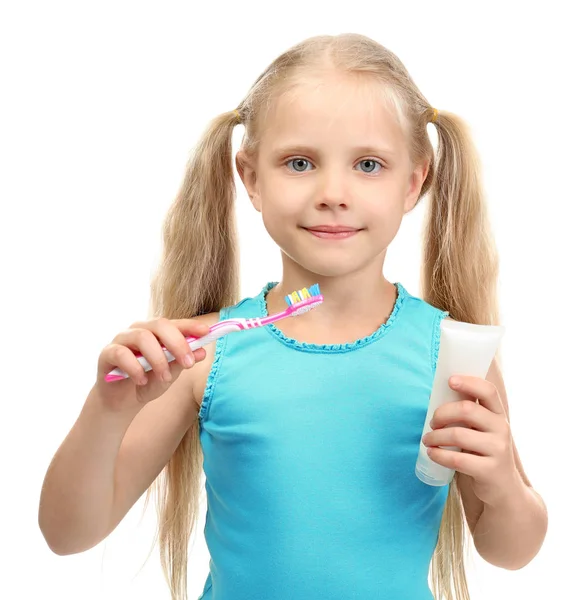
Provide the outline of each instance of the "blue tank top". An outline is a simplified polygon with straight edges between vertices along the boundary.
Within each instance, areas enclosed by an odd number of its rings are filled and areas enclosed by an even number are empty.
[[[209,571],[200,600],[432,600],[428,576],[449,486],[433,487],[422,483],[414,472],[437,361],[441,319],[449,314],[412,295],[396,282],[398,296],[389,318],[373,334],[352,343],[328,345],[307,344],[287,337],[274,325],[228,335],[218,340],[199,415],[207,505],[204,535],[210,555]],[[219,318],[267,316],[266,294],[276,283],[268,283],[258,295],[221,310]]]

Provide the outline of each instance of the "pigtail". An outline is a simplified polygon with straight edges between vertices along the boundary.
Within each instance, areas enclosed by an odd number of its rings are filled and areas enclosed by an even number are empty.
[[[422,282],[422,297],[431,304],[449,312],[453,319],[470,323],[494,325],[498,324],[499,316],[497,296],[498,256],[492,234],[483,190],[481,169],[479,158],[466,123],[453,113],[442,112],[436,120],[439,142],[434,172],[429,174],[432,178],[432,182],[424,235],[424,248],[421,278]]]
[[[218,311],[237,302],[239,293],[239,267],[237,235],[234,210],[236,192],[232,161],[232,133],[239,120],[238,113],[231,111],[221,115],[212,121],[199,142],[188,164],[180,190],[165,219],[163,229],[163,255],[159,270],[151,283],[151,304],[150,313],[153,317],[186,318]],[[199,423],[197,419],[184,436],[164,470],[147,491],[145,502],[146,508],[151,493],[155,491],[159,526],[158,530],[161,564],[173,600],[187,600],[187,578],[188,544],[199,514],[202,489],[203,457],[199,434]]]
[[[238,248],[234,206],[236,193],[232,161],[232,132],[239,119],[236,112],[232,111],[221,115],[212,121],[199,142],[187,166],[185,176],[179,192],[164,221],[163,230],[164,251],[160,269],[151,286],[152,296],[151,313],[154,317],[185,318],[218,311],[223,306],[228,306],[237,301],[239,290],[239,271]]]
[[[491,231],[483,190],[480,162],[465,121],[453,114],[442,112],[436,120],[439,141],[436,160],[433,170],[429,172],[430,198],[425,224],[423,262],[421,275],[423,299],[434,306],[447,311],[452,319],[477,324],[497,325],[499,318],[497,295],[498,257]],[[441,523],[437,546],[432,561],[433,592],[437,600],[469,600],[464,561],[464,547],[470,548],[470,538],[457,482],[458,472],[450,484],[448,497]]]

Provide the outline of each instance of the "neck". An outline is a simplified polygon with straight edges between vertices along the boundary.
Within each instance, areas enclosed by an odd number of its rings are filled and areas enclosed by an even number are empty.
[[[306,272],[285,269],[282,281],[267,294],[267,303],[268,315],[284,310],[287,306],[284,296],[318,282],[324,301],[320,306],[295,318],[297,326],[311,327],[315,329],[347,328],[351,322],[358,328],[373,328],[386,321],[397,296],[396,287],[385,279],[380,269],[376,273],[366,270],[340,276],[327,277]]]

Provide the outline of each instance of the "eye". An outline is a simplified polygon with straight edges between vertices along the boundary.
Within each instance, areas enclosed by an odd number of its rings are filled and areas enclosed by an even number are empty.
[[[305,166],[312,164],[306,159],[302,158],[295,158],[290,160],[285,164],[288,165],[291,163],[293,164],[294,168],[293,170],[297,172],[302,172],[306,171]]]
[[[290,168],[296,172],[304,172],[310,169],[305,168],[311,166],[310,161],[306,159],[302,158],[295,158],[287,161],[286,165]],[[364,159],[357,164],[364,165],[365,169],[361,169],[365,173],[377,173],[383,166],[380,162],[374,159]],[[292,163],[292,168],[288,166]]]
[[[371,173],[378,172],[382,168],[382,164],[374,159],[364,159],[357,164],[360,165],[366,165],[366,170],[362,171],[366,173]]]

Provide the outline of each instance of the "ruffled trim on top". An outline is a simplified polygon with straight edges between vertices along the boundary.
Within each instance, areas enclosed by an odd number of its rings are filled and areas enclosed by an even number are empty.
[[[206,385],[198,415],[200,426],[207,415],[210,402],[215,388],[217,372],[219,370],[224,354],[224,349],[228,335],[225,335],[217,339],[216,343],[215,354],[207,380]],[[226,319],[229,308],[224,307],[220,309],[219,317],[219,321]]]
[[[440,343],[440,336],[441,332],[440,328],[441,322],[445,317],[449,316],[449,311],[439,311],[436,315],[434,322],[433,330],[432,349],[432,368],[433,374],[435,374],[438,358],[439,349]]]
[[[308,352],[321,353],[339,353],[352,351],[372,343],[385,335],[392,326],[396,320],[408,293],[400,283],[396,282],[394,284],[397,289],[397,298],[393,309],[386,322],[379,327],[375,332],[370,335],[350,343],[336,344],[315,344],[303,342],[288,337],[272,323],[264,327],[282,342],[288,346],[297,350]],[[259,295],[259,306],[261,314],[261,318],[268,316],[267,308],[266,295],[279,282],[268,282]]]

